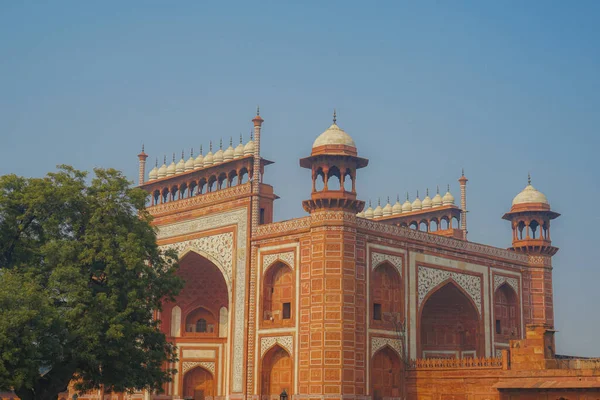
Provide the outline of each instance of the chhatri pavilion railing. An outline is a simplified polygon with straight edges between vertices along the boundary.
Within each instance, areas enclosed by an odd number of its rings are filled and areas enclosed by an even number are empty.
[[[464,358],[460,359],[456,358],[426,358],[424,359],[417,359],[409,361],[409,369],[454,369],[458,368],[465,369],[463,368],[484,369],[501,369],[503,365],[502,358]]]

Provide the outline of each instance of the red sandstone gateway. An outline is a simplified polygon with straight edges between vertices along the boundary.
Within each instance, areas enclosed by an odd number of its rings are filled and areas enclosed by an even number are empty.
[[[546,197],[530,184],[514,198],[511,210],[502,217],[512,223],[512,246],[508,250],[467,242],[466,176],[460,176],[460,208],[449,191],[399,203],[365,207],[354,189],[358,170],[367,166],[368,160],[360,157],[353,139],[337,125],[334,113],[333,124],[315,140],[310,156],[299,161],[301,166],[311,171],[306,186],[311,198],[302,202],[308,216],[281,222],[273,222],[273,201],[277,198],[271,186],[263,182],[264,167],[272,163],[260,156],[262,117],[254,117],[254,138],[247,142],[203,154],[153,168],[145,182],[145,152],[140,158],[140,186],[150,194],[149,210],[158,229],[159,246],[178,250],[186,285],[175,303],[167,303],[159,316],[164,332],[179,350],[178,372],[163,394],[137,393],[131,398],[180,399],[277,399],[284,390],[293,399],[560,399],[600,399],[600,360],[559,359],[554,353],[552,274],[551,257],[557,252],[550,239],[550,222],[560,215],[552,210]],[[102,398],[102,393],[79,394],[81,399]]]

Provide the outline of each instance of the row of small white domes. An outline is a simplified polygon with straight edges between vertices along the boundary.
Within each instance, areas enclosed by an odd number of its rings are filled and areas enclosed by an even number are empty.
[[[150,181],[185,172],[210,166],[242,157],[248,155],[254,154],[254,142],[251,134],[250,140],[244,145],[240,135],[240,142],[234,150],[232,143],[230,139],[230,146],[223,151],[222,147],[213,154],[211,142],[211,150],[204,157],[202,153],[202,145],[200,148],[200,153],[195,159],[192,152],[189,159],[186,161],[183,154],[179,162],[176,165],[174,156],[172,162],[168,167],[165,161],[161,167],[155,166],[149,173],[149,179]]]
[[[406,201],[401,205],[398,198],[396,202],[392,207],[388,197],[388,203],[383,207],[379,204],[374,210],[369,203],[367,210],[366,210],[357,214],[358,217],[366,218],[369,219],[401,214],[424,209],[436,208],[447,205],[453,205],[455,200],[453,196],[448,189],[445,195],[441,196],[438,192],[432,199],[428,195],[421,201],[418,195],[416,199],[411,203],[407,197]]]

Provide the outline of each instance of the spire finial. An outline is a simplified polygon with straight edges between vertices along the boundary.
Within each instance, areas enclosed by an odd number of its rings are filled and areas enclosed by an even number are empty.
[[[180,158],[184,159],[184,151],[182,148],[182,157]]]
[[[230,136],[230,147],[232,147],[232,136]]]
[[[158,165],[158,157],[156,157],[155,160],[155,167],[159,166]]]
[[[409,193],[407,190],[406,195],[406,200],[409,201]]]
[[[450,186],[448,183],[447,188],[448,193],[450,190]]]
[[[336,110],[334,107],[333,118],[333,123],[336,124],[337,119]]]
[[[144,153],[144,144],[142,144],[142,153]]]
[[[190,156],[193,158],[193,148],[191,148]]]
[[[531,185],[531,176],[529,172],[528,173],[528,185]]]
[[[397,202],[399,202],[399,194],[397,194]]]
[[[163,164],[167,165],[166,164],[166,153],[164,156]]]
[[[221,137],[220,142],[219,148],[222,150],[222,141],[223,143],[222,139]]]
[[[252,142],[253,138],[253,132],[251,129],[250,135],[250,139]]]
[[[240,144],[244,143],[243,142],[242,132],[241,134],[240,132]]]
[[[439,185],[436,185],[436,193],[439,194]]]
[[[388,195],[387,197],[387,203],[389,204],[390,203],[390,199]]]
[[[380,196],[378,199],[378,206],[380,206]]]
[[[371,199],[369,199],[369,208],[371,208]]]
[[[256,115],[259,116],[260,114],[260,109],[258,104],[257,106],[257,110]]]
[[[419,192],[417,189],[416,193],[416,197],[418,200],[419,196]]]
[[[209,143],[209,151],[212,152],[212,139]]]
[[[462,168],[462,175],[464,178],[464,168]]]
[[[174,163],[175,159],[175,151],[173,154],[172,160]]]
[[[427,187],[426,192],[426,196],[429,197],[429,190]]]
[[[200,148],[200,155],[204,154],[203,153],[203,147],[201,143]]]

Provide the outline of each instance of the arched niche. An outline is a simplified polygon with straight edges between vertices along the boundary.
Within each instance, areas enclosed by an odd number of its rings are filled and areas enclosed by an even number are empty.
[[[383,348],[376,352],[371,361],[371,391],[373,400],[382,400],[385,398],[401,398],[402,372],[401,361],[397,353],[388,346],[384,346]]]
[[[294,276],[292,268],[280,260],[268,267],[263,276],[262,305],[263,324],[276,325],[291,325],[295,319],[294,306],[295,293]]]
[[[441,285],[425,299],[420,314],[420,349],[419,354],[424,358],[462,358],[479,356],[483,345],[481,324],[477,307],[463,290],[450,279]]]
[[[293,363],[290,354],[282,347],[277,344],[266,352],[262,360],[261,373],[261,395],[270,397],[275,396],[279,397],[280,393],[285,389],[290,396],[292,394],[293,382]]]
[[[196,400],[205,400],[206,397],[211,397],[215,395],[215,387],[214,378],[210,371],[202,367],[198,366],[190,370],[184,375],[183,384],[183,392],[184,398],[190,398]]]
[[[372,272],[371,297],[371,322],[374,327],[384,328],[394,330],[398,323],[402,323],[404,317],[403,294],[401,277],[397,269],[390,263],[386,261],[378,265]]]
[[[509,343],[510,340],[515,340],[521,338],[520,329],[520,313],[518,296],[514,289],[509,284],[505,282],[497,288],[494,294],[494,326],[495,342],[504,343]]]

